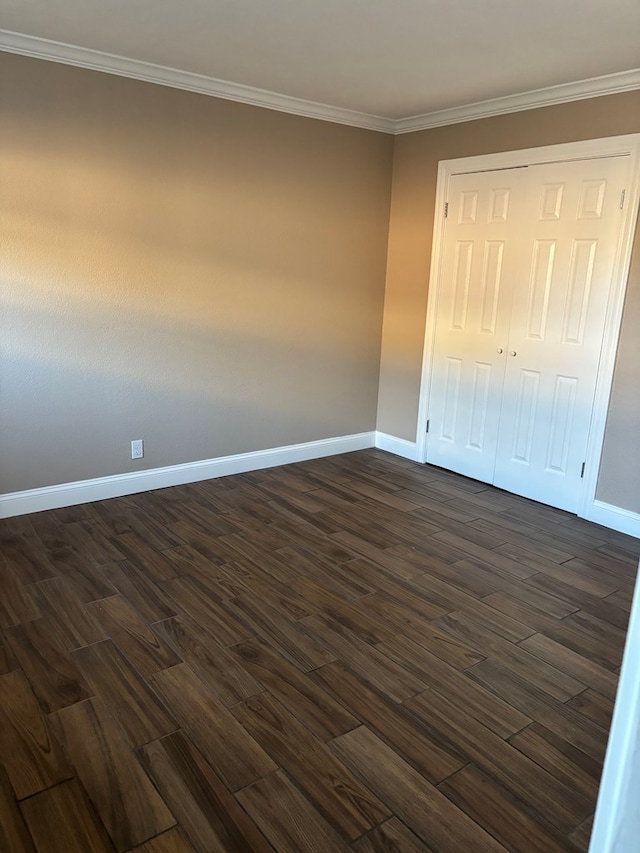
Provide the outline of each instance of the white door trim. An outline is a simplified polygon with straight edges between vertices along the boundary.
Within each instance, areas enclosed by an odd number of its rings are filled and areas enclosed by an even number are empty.
[[[444,233],[444,209],[448,184],[451,176],[456,174],[503,169],[580,159],[628,155],[631,159],[631,176],[625,198],[620,246],[612,283],[605,325],[601,358],[596,384],[593,413],[586,456],[585,475],[582,484],[578,515],[590,519],[593,510],[608,407],[630,263],[633,240],[640,196],[640,133],[613,137],[441,161],[438,166],[430,273],[416,439],[418,460],[425,463],[428,443],[427,426],[431,371],[436,322],[439,280]]]

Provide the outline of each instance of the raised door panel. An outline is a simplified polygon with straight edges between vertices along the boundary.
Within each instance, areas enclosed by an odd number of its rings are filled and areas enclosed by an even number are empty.
[[[585,456],[610,289],[618,246],[621,219],[620,198],[627,176],[629,157],[618,157],[530,167],[528,173],[527,207],[531,213],[523,230],[525,241],[522,267],[514,289],[499,436],[497,441],[494,485],[570,511],[577,511],[582,467]]]
[[[429,415],[430,425],[427,461],[484,481],[492,481],[511,306],[511,287],[517,271],[518,226],[524,195],[524,170],[514,169],[453,176],[448,187],[448,216],[445,229],[435,334]]]

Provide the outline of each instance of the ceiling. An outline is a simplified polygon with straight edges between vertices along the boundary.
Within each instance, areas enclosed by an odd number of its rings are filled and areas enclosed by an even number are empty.
[[[395,121],[552,87],[628,71],[640,65],[640,2],[634,0],[311,0],[48,0],[0,0],[0,27],[0,48],[65,60],[64,49],[36,40],[43,39],[88,49],[76,55],[76,64],[108,68],[108,61],[79,61],[97,51],[182,72],[216,81],[262,90],[288,98]],[[626,88],[638,88],[640,76],[624,77]]]

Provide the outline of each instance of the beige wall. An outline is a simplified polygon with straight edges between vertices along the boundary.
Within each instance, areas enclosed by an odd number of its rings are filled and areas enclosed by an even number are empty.
[[[379,370],[378,430],[415,440],[437,164],[438,160],[639,131],[639,94],[629,93],[487,119],[396,137],[386,135],[283,114],[51,63],[0,53],[0,107],[2,250],[0,263],[0,493],[371,430],[375,428]],[[629,288],[608,421],[598,498],[640,512],[640,395],[636,394],[640,313],[640,252],[636,252],[636,270]],[[147,442],[144,462],[128,460],[129,440],[141,437]],[[381,365],[380,347],[387,238],[388,252]]]
[[[441,160],[636,132],[640,131],[640,93],[633,92],[516,113],[409,134],[396,138],[388,254],[378,412],[378,430],[412,441],[416,439],[416,433],[435,199],[437,164]],[[596,497],[640,513],[640,494],[638,486],[638,464],[630,466],[629,445],[633,442],[636,464],[640,461],[637,437],[640,433],[640,396],[637,391],[639,325],[636,319],[640,310],[640,289],[636,283],[628,289],[615,383],[608,419],[608,434],[602,465],[601,485]]]
[[[393,141],[390,136],[265,110],[52,63],[0,53],[1,201],[3,241],[0,288],[1,403],[0,416],[0,493],[361,432],[375,428]],[[134,463],[128,459],[130,439],[145,438],[145,460]]]
[[[617,354],[615,371],[601,463],[599,482],[596,496],[599,500],[640,513],[640,219],[636,232],[623,319]]]

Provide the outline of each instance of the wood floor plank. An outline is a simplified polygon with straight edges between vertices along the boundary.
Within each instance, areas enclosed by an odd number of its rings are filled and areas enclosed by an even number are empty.
[[[444,615],[449,612],[475,606],[480,604],[477,597],[461,590],[453,585],[426,572],[411,579],[411,586],[431,604],[440,608],[443,612],[437,615]]]
[[[102,566],[103,573],[112,585],[111,596],[120,593],[140,615],[146,622],[150,623],[175,616],[179,612],[179,608],[171,602],[170,598],[142,571],[128,561],[122,561]]]
[[[189,614],[199,625],[210,633],[221,646],[230,646],[249,638],[252,634],[245,624],[232,613],[226,609],[210,595],[203,585],[187,576],[164,583],[163,587],[181,610]]]
[[[4,556],[0,551],[0,628],[7,628],[11,626],[18,625],[40,617],[41,613],[35,602],[24,587],[13,568],[9,564]]]
[[[529,532],[519,534],[506,530],[501,526],[482,519],[477,519],[469,524],[475,528],[489,533],[493,533],[498,537],[504,537],[504,541],[508,541],[520,546],[534,548]],[[545,559],[559,564],[573,558],[575,547],[570,545],[571,551],[548,545],[548,533],[540,531],[539,540],[535,542],[535,552]]]
[[[589,720],[578,712],[536,688],[497,662],[488,659],[468,670],[469,677],[491,690],[525,714],[545,726],[588,755],[602,763],[604,757],[608,734],[606,730]]]
[[[442,609],[432,607],[432,616],[425,618],[419,616],[415,609],[410,608],[399,601],[383,593],[377,591],[364,597],[359,603],[360,608],[372,618],[376,618],[386,633],[380,639],[389,638],[412,628],[420,631],[423,625],[430,623],[430,619],[443,614]],[[371,645],[375,645],[378,641],[375,636],[369,636],[368,641]],[[425,603],[425,610],[431,606]]]
[[[197,567],[190,572],[187,576],[193,579],[218,601],[223,602],[233,599],[242,594],[250,592],[249,580],[254,575],[239,561],[235,561],[221,566],[215,566],[214,570],[204,571]]]
[[[361,513],[361,517],[372,523],[383,534],[385,547],[393,545],[402,545],[421,549],[426,541],[433,535],[441,532],[439,526],[433,523],[431,519],[418,508],[410,513],[385,508],[371,500],[365,499],[359,503],[356,513]],[[351,518],[354,514],[353,509],[349,514]]]
[[[182,732],[178,732],[147,744],[138,751],[140,758],[164,799],[177,818],[191,844],[190,848],[200,853],[244,853],[249,850],[258,853],[267,853],[273,849],[254,823],[248,817],[202,755]]]
[[[104,824],[127,853],[269,850],[435,851],[502,849],[586,850],[640,553],[638,540],[451,472],[371,449],[0,521],[0,769],[0,805],[10,832],[30,836],[33,817],[21,808],[33,802],[49,827],[56,808],[78,802],[77,826],[69,814],[65,851],[87,849],[87,833],[97,833],[97,848],[115,849]],[[349,743],[350,766],[329,745]]]
[[[347,842],[318,812],[290,781],[281,770],[237,792],[237,799],[271,842],[277,853],[328,853],[348,853],[351,849]]]
[[[170,530],[186,544],[213,562],[219,564],[230,562],[238,558],[238,552],[220,538],[211,537],[188,521],[180,520],[169,525]]]
[[[288,541],[284,535],[277,536],[273,539],[263,531],[261,537],[256,537],[256,541],[252,541],[249,535],[249,531],[245,530],[242,535],[238,534],[221,537],[221,541],[232,548],[235,553],[233,560],[245,560],[256,565],[257,569],[263,571],[272,576],[275,580],[286,583],[293,579],[295,572],[274,555],[274,551],[287,545]]]
[[[552,827],[547,825],[509,790],[498,783],[473,765],[469,765],[439,785],[438,789],[508,849],[530,853],[568,853],[569,847],[566,837]]]
[[[313,496],[313,492],[301,492],[296,490],[292,490],[286,485],[279,483],[262,483],[259,487],[262,492],[270,499],[274,499],[281,505],[295,509],[300,509],[310,513],[318,512],[322,510],[322,505]]]
[[[614,700],[603,696],[595,690],[589,688],[566,703],[568,707],[578,711],[583,715],[608,731],[610,727],[613,712]]]
[[[555,733],[539,723],[535,722],[509,739],[510,743],[541,766],[548,770],[553,776],[581,793],[595,803],[601,771],[601,763],[582,752]]]
[[[484,659],[485,655],[473,647],[432,623],[418,619],[412,619],[400,633],[412,641],[423,647],[437,657],[457,668],[462,670],[474,665]],[[362,601],[362,607],[370,608],[374,596],[368,596]],[[378,601],[374,605],[376,611],[381,605]]]
[[[65,524],[64,537],[76,550],[84,555],[92,564],[99,566],[109,562],[124,559],[122,551],[111,541],[100,532],[99,528],[86,521],[76,521]]]
[[[19,668],[18,662],[10,647],[0,634],[0,675],[3,675],[9,672],[11,672]]]
[[[451,599],[456,596],[456,589],[449,589],[445,592],[443,587],[434,586],[433,595],[424,595],[424,586],[420,582],[423,575],[407,580],[395,576],[366,558],[360,558],[350,562],[350,569],[368,582],[372,583],[378,593],[412,611],[418,616],[428,620],[435,619],[456,607],[450,607]]]
[[[314,553],[302,544],[286,548],[279,549],[277,553],[287,564],[296,570],[298,576],[307,577],[313,580],[326,590],[348,600],[354,600],[374,591],[375,587],[370,583],[361,579],[351,571],[351,561],[344,563],[340,563],[326,559]]]
[[[484,599],[478,600],[474,599],[464,603],[459,609],[461,613],[469,617],[483,629],[487,629],[507,640],[516,643],[534,634],[535,630],[524,624],[493,608]]]
[[[625,630],[584,610],[580,609],[566,617],[565,624],[571,627],[578,627],[602,644],[608,643],[616,662],[616,666],[620,665],[626,637]]]
[[[462,614],[453,613],[436,621],[435,625],[456,638],[478,649],[487,656],[509,667],[511,671],[518,674],[537,687],[560,701],[566,701],[584,690],[586,685],[527,651],[521,646],[517,646],[509,642],[476,624],[472,619]]]
[[[56,573],[46,554],[46,550],[33,537],[29,538],[27,534],[11,534],[0,531],[0,552],[8,565],[20,582],[24,585],[54,577]]]
[[[256,633],[272,645],[284,656],[303,671],[309,671],[335,660],[335,655],[309,636],[298,626],[281,619],[278,611],[252,594],[238,596],[228,607],[238,613]]]
[[[69,651],[107,638],[107,634],[92,617],[80,600],[74,588],[68,579],[64,576],[47,579],[31,585],[27,588],[43,614],[47,616],[49,621],[55,623],[57,636],[65,650]]]
[[[20,670],[0,676],[0,762],[5,768],[17,799],[22,799],[72,777],[72,770],[51,733],[48,724],[25,676]]]
[[[628,612],[630,611],[633,600],[633,593],[634,592],[620,589],[608,596],[606,600],[614,602],[620,607],[624,609]]]
[[[65,638],[61,633],[56,622],[46,616],[42,618],[7,629],[6,636],[12,650],[30,681],[45,713],[49,713],[92,696],[92,689],[69,656],[65,647]]]
[[[150,840],[131,849],[131,853],[194,853],[195,849],[186,839],[182,832],[177,828],[173,828]]]
[[[117,551],[120,555],[105,563],[126,559],[135,565],[156,582],[168,581],[176,577],[177,571],[173,563],[166,559],[162,553],[152,546],[141,536],[134,532],[127,532],[111,539],[117,542]]]
[[[421,574],[427,572],[431,575],[470,595],[480,598],[503,590],[505,586],[505,580],[498,571],[487,571],[487,565],[481,562],[465,556],[462,552],[458,552],[458,558],[446,561],[439,559],[435,559],[428,563],[421,559],[415,561],[417,567],[419,566]],[[405,555],[407,561],[412,559],[411,555]]]
[[[362,539],[346,531],[341,531],[332,537],[336,541],[342,542],[354,552],[350,559],[354,559],[360,556],[380,566],[387,571],[402,578],[409,579],[424,572],[426,567],[427,559],[422,553],[413,562],[395,554],[392,548],[379,549]],[[414,556],[418,553],[415,549],[405,547],[402,554],[408,553]]]
[[[117,850],[124,851],[153,837],[174,825],[175,819],[138,763],[122,737],[111,721],[99,700],[87,700],[57,712],[50,719],[57,737],[73,764],[84,787],[91,799]]]
[[[289,621],[295,622],[307,616],[313,615],[318,609],[318,605],[299,592],[297,584],[301,582],[300,578],[284,584],[276,580],[254,575],[251,581],[251,589],[253,593],[281,613],[283,617]],[[324,590],[325,595],[333,595]],[[343,601],[342,597],[337,597],[339,601]],[[345,606],[349,606],[347,601]]]
[[[422,493],[423,485],[419,482],[409,484],[408,488],[398,490],[397,495],[424,509],[439,527],[446,528],[451,521],[466,523],[475,519],[478,515],[473,512],[466,512],[448,504],[437,500],[428,493]]]
[[[182,545],[163,551],[163,556],[175,564],[180,576],[189,576],[205,585],[208,591],[220,600],[231,598],[243,591],[247,591],[247,587],[239,583],[236,579],[232,579],[222,566],[211,560],[189,545]]]
[[[57,575],[63,575],[68,579],[78,597],[83,604],[117,593],[102,568],[93,564],[90,559],[71,545],[66,545],[49,552],[49,558],[55,569]]]
[[[578,605],[522,583],[527,578],[511,579],[500,572],[494,557],[487,560],[482,560],[475,558],[468,558],[455,565],[473,573],[473,583],[479,590],[484,587],[487,591],[478,593],[485,596],[497,592],[503,592],[548,614],[558,619],[562,619],[578,610]],[[533,574],[533,570],[527,569],[528,577]]]
[[[157,636],[127,601],[119,594],[87,605],[88,610],[102,627],[106,636],[110,637],[118,646],[138,672],[144,677],[160,670],[182,662],[181,658]]]
[[[242,663],[245,669],[314,734],[321,740],[325,741],[356,727],[358,723],[357,718],[336,701],[307,675],[290,663],[262,640],[255,638],[235,647],[231,650]]]
[[[592,551],[584,553],[584,558],[576,557],[564,564],[568,569],[607,581],[613,581],[622,589],[628,590],[633,589],[637,575],[637,565],[630,567],[605,559],[598,559],[603,556],[597,551]]]
[[[366,482],[358,481],[351,481],[350,486],[355,492],[381,504],[403,512],[410,512],[416,508],[416,504],[404,498],[399,497],[391,491],[379,488]]]
[[[363,726],[332,741],[330,745],[335,754],[370,786],[374,792],[396,815],[434,851],[478,850],[499,852],[505,849],[432,785],[428,782],[373,733]]]
[[[345,547],[331,537],[317,530],[309,524],[285,524],[285,520],[281,517],[274,522],[273,527],[287,535],[289,546],[293,543],[300,544],[309,552],[333,563],[339,564],[347,562],[355,557],[356,553]],[[282,548],[278,548],[274,554],[280,555]]]
[[[628,613],[614,603],[603,599],[588,592],[580,590],[562,580],[540,573],[532,576],[525,581],[528,585],[566,600],[569,600],[583,611],[599,618],[621,630],[626,631],[628,620]]]
[[[412,703],[412,711],[430,725],[484,771],[498,780],[518,797],[531,804],[535,810],[565,835],[590,813],[591,803],[587,798],[576,792],[494,734],[447,698],[433,690],[428,690]]]
[[[618,681],[617,676],[610,671],[583,657],[560,643],[550,639],[543,634],[537,633],[521,641],[519,645],[544,660],[581,682],[593,688],[611,699],[615,699]]]
[[[297,590],[303,598],[314,605],[313,612],[321,611],[333,620],[357,634],[365,641],[372,644],[392,636],[394,632],[377,619],[362,612],[361,608],[324,588],[310,579],[298,578],[292,582],[293,588]],[[350,567],[354,572],[357,561],[351,561]]]
[[[570,834],[569,838],[579,850],[585,853],[589,850],[589,845],[592,833],[593,825],[593,816],[584,821],[574,832]]]
[[[355,853],[430,853],[434,850],[425,844],[398,819],[394,816],[356,841],[351,845]]]
[[[103,700],[115,722],[124,734],[130,746],[135,747],[175,730],[178,725],[143,680],[117,648],[111,639],[72,652],[71,656],[97,696]]]
[[[398,637],[388,643],[380,644],[378,648],[410,671],[418,672],[430,687],[438,690],[457,702],[472,716],[500,737],[505,738],[528,725],[531,719],[478,684],[467,676],[430,653],[406,637]],[[409,698],[404,704],[411,710],[413,699]],[[420,693],[414,700],[419,700]]]
[[[187,615],[182,615],[153,624],[154,631],[162,637],[191,668],[226,707],[262,691],[263,687],[250,673],[247,667],[239,663],[233,653],[233,647],[226,649],[216,642],[212,636]]]
[[[490,606],[523,622],[550,639],[555,641],[576,653],[583,656],[605,668],[613,670],[620,664],[621,656],[620,644],[602,636],[598,637],[580,625],[572,624],[564,620],[559,620],[549,616],[536,608],[505,594],[491,594],[484,599]]]
[[[447,739],[443,739],[426,724],[422,723],[402,706],[398,706],[376,691],[363,680],[339,663],[333,663],[315,671],[312,677],[322,684],[357,717],[397,750],[408,761],[431,781],[439,782],[463,766],[467,761]]]
[[[35,853],[33,841],[24,821],[6,773],[0,764],[0,850],[18,853]]]
[[[232,791],[236,790],[273,771],[277,767],[260,746],[236,720],[219,700],[210,693],[203,682],[184,663],[157,673],[150,678],[155,688],[179,721],[181,726]]]
[[[167,511],[162,501],[157,496],[149,498],[146,494],[130,496],[129,500],[132,505],[127,508],[126,517],[130,530],[139,536],[153,549],[164,552],[168,548],[181,545],[183,540],[171,533],[163,521],[163,516],[166,521],[175,520],[174,514]],[[144,505],[140,508],[136,507],[136,503]],[[113,542],[118,547],[118,539]],[[181,509],[186,505],[182,502]]]
[[[350,669],[394,701],[400,702],[417,694],[427,686],[424,679],[405,669],[398,663],[366,643],[356,634],[328,617],[318,615],[302,620],[302,624],[310,634],[350,667]]]
[[[49,853],[68,853],[72,850],[87,851],[94,853],[112,853],[115,849],[78,780],[72,779],[33,796],[21,803],[23,814],[38,851]]]
[[[233,707],[234,716],[296,784],[313,804],[352,841],[390,816],[389,812],[366,787],[359,782],[347,768],[279,703],[268,692]]]
[[[595,596],[602,597],[606,596],[615,591],[616,586],[612,579],[600,578],[592,573],[588,574],[571,569],[567,563],[561,565],[544,560],[533,552],[527,549],[509,543],[496,549],[497,552],[534,569],[539,573],[543,573],[572,587]]]

